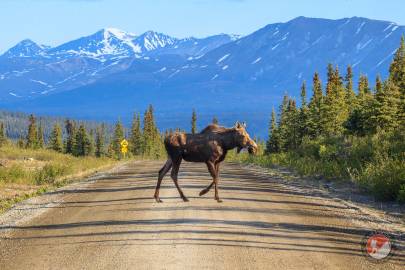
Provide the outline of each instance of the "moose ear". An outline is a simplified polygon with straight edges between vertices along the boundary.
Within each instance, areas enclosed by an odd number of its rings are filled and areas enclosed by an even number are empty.
[[[238,120],[237,123],[236,121],[234,126],[237,128],[240,128],[240,124]]]
[[[245,129],[247,127],[246,122],[242,122],[242,125]]]

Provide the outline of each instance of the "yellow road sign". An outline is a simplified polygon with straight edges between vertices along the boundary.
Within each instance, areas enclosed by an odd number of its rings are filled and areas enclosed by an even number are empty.
[[[128,148],[126,147],[121,147],[121,152],[124,154],[128,152]]]
[[[121,147],[127,147],[128,145],[128,141],[124,139],[120,142]]]

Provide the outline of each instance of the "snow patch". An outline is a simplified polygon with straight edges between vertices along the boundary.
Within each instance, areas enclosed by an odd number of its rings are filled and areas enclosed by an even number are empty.
[[[45,86],[48,86],[48,84],[44,82],[39,80],[35,80],[31,79],[30,81],[38,83]]]
[[[392,56],[397,50],[398,49],[394,49],[390,54],[382,59],[375,67],[377,67],[381,65],[381,64],[387,60],[392,57]]]
[[[259,62],[259,60],[260,62],[262,58],[260,57],[258,57],[258,58],[251,63],[251,64],[255,64]]]
[[[9,92],[10,95],[16,97],[20,98],[21,96],[18,95],[12,92]]]
[[[180,70],[176,70],[176,71],[171,74],[170,74],[168,78],[171,78],[180,72]]]
[[[155,73],[166,71],[165,70],[168,68],[164,67],[162,68]]]
[[[365,22],[360,23],[362,24],[357,28],[357,30],[355,34],[358,34],[361,30],[365,24]]]
[[[218,60],[217,63],[218,65],[220,63],[230,56],[230,54],[227,54],[225,55]]]
[[[279,43],[277,44],[271,48],[271,50],[275,50],[279,45]]]
[[[368,40],[366,43],[365,43],[361,45],[360,43],[358,44],[357,45],[357,50],[360,50],[366,47],[373,39]]]

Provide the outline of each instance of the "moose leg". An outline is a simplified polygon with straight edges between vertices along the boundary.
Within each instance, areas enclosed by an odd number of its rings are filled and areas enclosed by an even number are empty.
[[[169,158],[166,162],[164,166],[160,169],[157,183],[155,191],[154,197],[157,202],[162,202],[162,201],[159,197],[159,192],[161,183],[164,177],[171,168],[172,166],[172,160]]]
[[[222,202],[222,200],[220,200],[218,193],[218,175],[215,167],[215,163],[210,161],[206,162],[208,169],[210,173],[213,178],[213,181],[215,189],[215,198],[217,201],[218,202]]]
[[[209,192],[209,191],[212,187],[214,185],[215,181],[213,180],[209,186],[202,190],[199,194],[199,196],[205,195],[205,194]],[[218,161],[215,165],[215,167],[216,175],[219,176],[219,163]]]
[[[180,166],[182,159],[180,158],[175,162],[173,162],[173,167],[171,173],[171,178],[172,178],[177,189],[179,193],[181,198],[182,198],[184,202],[188,202],[189,201],[184,194],[181,189],[178,183],[178,174]]]

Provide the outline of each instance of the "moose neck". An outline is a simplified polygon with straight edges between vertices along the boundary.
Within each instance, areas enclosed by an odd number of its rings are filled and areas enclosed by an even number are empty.
[[[235,132],[237,131],[233,130],[228,130],[228,131],[221,133],[220,140],[223,148],[227,150],[230,150],[240,146],[236,140]]]

